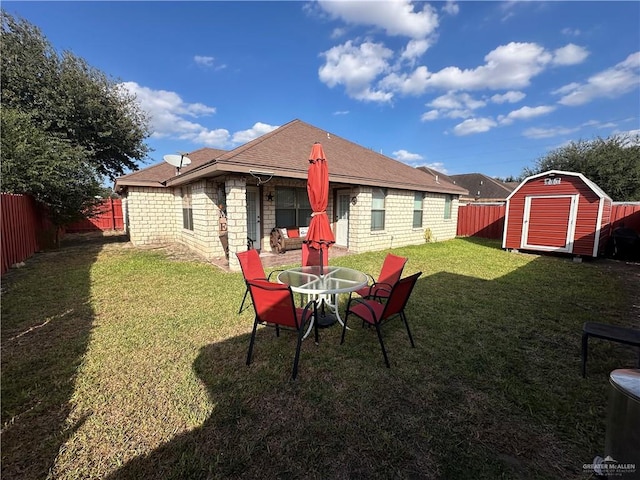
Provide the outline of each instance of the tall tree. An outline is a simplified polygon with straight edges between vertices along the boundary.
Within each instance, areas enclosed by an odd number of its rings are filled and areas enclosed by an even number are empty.
[[[524,177],[550,170],[561,170],[581,173],[601,187],[614,201],[640,201],[640,135],[619,134],[605,138],[598,137],[590,141],[582,140],[573,142],[554,150],[537,160],[533,168],[524,168]]]
[[[137,170],[137,161],[144,161],[150,149],[144,142],[149,135],[148,120],[134,97],[123,89],[120,84],[70,52],[58,53],[36,26],[1,11],[2,27],[0,38],[0,71],[2,128],[0,135],[2,142],[2,191],[31,194],[48,206],[54,220],[59,225],[78,217],[95,203],[95,196],[104,177],[113,179],[129,170]]]

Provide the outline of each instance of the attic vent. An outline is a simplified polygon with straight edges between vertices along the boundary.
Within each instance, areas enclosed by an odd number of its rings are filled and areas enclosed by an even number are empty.
[[[435,175],[435,179],[436,183],[439,183],[439,176],[437,175]]]

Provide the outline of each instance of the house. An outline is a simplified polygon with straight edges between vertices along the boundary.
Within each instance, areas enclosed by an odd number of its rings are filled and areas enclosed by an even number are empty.
[[[471,173],[467,174],[450,175],[447,179],[469,191],[469,195],[461,196],[460,201],[464,203],[481,202],[479,203],[505,202],[507,198],[518,185],[508,184],[497,180],[481,173]]]
[[[330,184],[328,214],[338,245],[357,253],[423,243],[426,228],[436,240],[450,239],[456,236],[458,199],[468,191],[447,181],[435,181],[431,175],[299,120],[294,120],[269,133],[227,152],[206,148],[187,154],[192,163],[177,172],[168,164],[159,164],[116,179],[115,190],[123,196],[126,221],[131,241],[135,245],[169,242],[181,242],[208,259],[227,257],[230,270],[240,270],[235,253],[246,250],[249,238],[256,249],[268,250],[271,231],[274,227],[308,226],[311,214],[306,189],[308,158],[313,142],[321,142],[327,157]]]

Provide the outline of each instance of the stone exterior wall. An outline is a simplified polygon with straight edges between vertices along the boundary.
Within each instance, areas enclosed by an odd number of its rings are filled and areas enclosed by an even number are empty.
[[[434,193],[426,193],[424,201],[425,215],[423,221],[423,226],[430,229],[432,236],[432,241],[444,241],[456,238],[459,202],[459,197],[454,195],[452,196],[451,214],[451,218],[447,219],[444,218],[445,202],[447,195]]]
[[[361,187],[357,197],[356,205],[350,205],[349,226],[349,250],[359,253],[415,244],[424,242],[423,228],[413,228],[413,214],[414,192],[388,189],[385,199],[385,226],[383,230],[375,231],[371,230],[372,187]]]
[[[228,243],[229,247],[229,268],[236,271],[240,271],[240,266],[236,256],[237,252],[247,251],[247,225],[246,192],[246,178],[238,176],[228,178],[225,186],[226,192],[227,206]]]
[[[171,189],[144,187],[130,187],[124,203],[130,239],[134,245],[144,245],[177,242],[185,244],[205,258],[224,257],[225,251],[219,234],[218,183],[202,181],[192,184],[193,231],[183,228],[182,205],[182,193],[180,188]]]
[[[207,259],[225,257],[225,239],[228,246],[229,269],[236,271],[240,269],[236,254],[247,249],[247,219],[246,186],[256,184],[253,178],[231,175],[221,179],[199,181],[191,184],[194,231],[183,229],[181,188],[170,189],[143,187],[130,187],[125,204],[131,241],[135,245],[180,242],[186,245]],[[430,229],[434,242],[455,238],[457,226],[458,198],[452,195],[451,219],[444,219],[445,194],[425,193],[423,204],[423,224],[421,228],[413,228],[414,191],[388,189],[385,201],[385,230],[371,232],[372,187],[355,187],[351,188],[351,195],[356,197],[355,205],[351,202],[349,216],[349,251],[359,253],[424,243],[424,229]],[[273,179],[259,187],[261,224],[261,242],[263,251],[270,251],[270,232],[275,226],[276,188],[281,187],[293,187],[306,188],[306,180]],[[221,203],[220,192],[223,187],[226,195],[227,234],[222,236],[219,227],[220,212],[217,205]],[[327,213],[332,223],[334,219],[333,187],[330,191]],[[349,186],[334,186],[342,190]],[[270,194],[273,200],[267,200]]]
[[[126,204],[130,241],[137,246],[161,243],[169,243],[177,240],[178,227],[182,226],[181,208],[180,197],[175,195],[172,190],[167,189],[144,187],[129,187]]]
[[[180,188],[175,189],[178,199],[178,207],[179,219],[177,239],[205,258],[224,257],[225,251],[219,233],[219,210],[217,206],[219,202],[218,195],[218,184],[210,181],[202,180],[190,185],[191,187],[193,218],[193,230],[183,229],[182,220],[182,201]]]

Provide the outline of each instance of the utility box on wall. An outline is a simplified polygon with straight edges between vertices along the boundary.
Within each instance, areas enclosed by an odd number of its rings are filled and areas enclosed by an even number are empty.
[[[564,253],[580,256],[596,257],[604,253],[609,232],[612,201],[597,185],[579,173],[554,170],[527,177],[509,196],[507,201],[502,248],[513,249]]]

